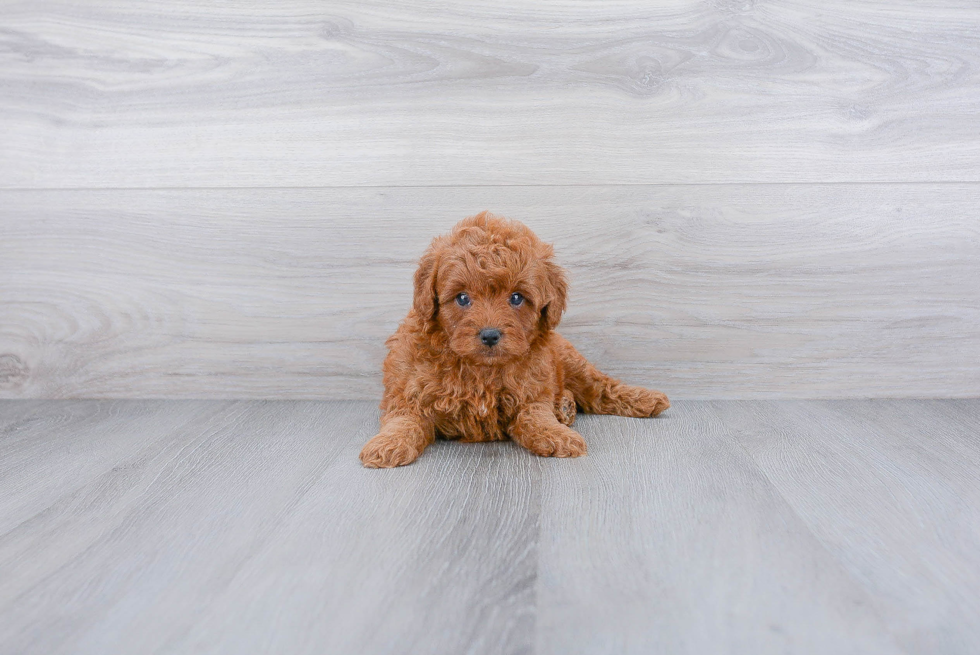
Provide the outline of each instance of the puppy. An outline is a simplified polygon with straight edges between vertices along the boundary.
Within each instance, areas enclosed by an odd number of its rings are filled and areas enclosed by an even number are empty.
[[[575,457],[587,454],[586,442],[571,427],[577,408],[589,413],[642,417],[657,416],[670,406],[664,393],[622,383],[598,371],[555,331],[566,307],[567,283],[563,270],[553,262],[553,250],[523,224],[484,212],[459,222],[450,234],[435,238],[422,257],[414,278],[413,308],[386,344],[389,351],[383,366],[384,391],[380,432],[365,445],[359,456],[365,468],[392,467],[411,464],[437,436],[471,442],[511,439],[539,456]]]

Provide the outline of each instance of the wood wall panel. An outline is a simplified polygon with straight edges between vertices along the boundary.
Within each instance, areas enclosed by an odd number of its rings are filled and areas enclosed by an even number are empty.
[[[677,397],[977,396],[980,392],[980,184],[929,185],[712,185],[672,186],[4,191],[0,193],[0,391],[3,397],[119,397],[378,398],[385,338],[409,309],[414,263],[430,239],[463,217],[485,208],[525,221],[555,247],[572,280],[571,305],[560,330],[603,369],[632,381],[656,386]]]
[[[980,5],[973,1],[894,2],[890,0],[598,2],[396,3],[360,0],[211,3],[101,0],[82,4],[33,0],[4,4],[0,24],[0,188],[226,187],[552,184],[980,181]]]

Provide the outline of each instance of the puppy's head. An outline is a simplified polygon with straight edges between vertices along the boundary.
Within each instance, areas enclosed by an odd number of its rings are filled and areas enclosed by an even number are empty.
[[[444,331],[449,346],[458,356],[473,363],[491,365],[519,358],[525,354],[537,338],[557,327],[566,304],[567,284],[563,270],[552,261],[553,249],[521,223],[484,212],[459,222],[450,234],[436,238],[423,256],[415,276],[414,309],[425,322],[429,331]]]

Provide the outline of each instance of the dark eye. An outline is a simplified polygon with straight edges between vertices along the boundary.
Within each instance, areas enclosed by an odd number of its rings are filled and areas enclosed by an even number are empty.
[[[455,299],[457,304],[462,307],[466,307],[471,304],[471,300],[467,293],[459,293]]]
[[[519,307],[525,300],[524,296],[519,293],[515,292],[516,293],[512,293],[509,299],[510,304],[514,307]]]

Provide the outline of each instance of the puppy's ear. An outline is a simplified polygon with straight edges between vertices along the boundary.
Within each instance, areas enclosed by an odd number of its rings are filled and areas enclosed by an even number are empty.
[[[414,276],[414,288],[413,305],[414,309],[426,323],[433,321],[438,310],[438,300],[436,290],[436,270],[438,265],[440,248],[438,243],[433,242],[423,255]]]
[[[563,269],[551,261],[544,261],[547,273],[544,305],[541,310],[544,327],[548,330],[556,329],[566,308],[566,304],[568,285],[566,275]]]

